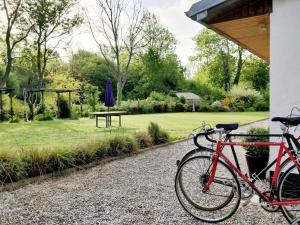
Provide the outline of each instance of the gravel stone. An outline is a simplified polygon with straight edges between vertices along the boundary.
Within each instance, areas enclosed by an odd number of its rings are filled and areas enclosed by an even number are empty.
[[[0,193],[0,225],[7,225],[100,225],[157,224],[172,225],[176,224],[183,225],[189,224],[194,225],[204,224],[194,219],[185,212],[178,202],[174,189],[174,179],[176,171],[176,160],[181,158],[192,147],[190,142],[183,142],[153,150],[120,160],[118,160],[83,171],[79,171],[67,176],[47,180],[38,184],[32,184],[14,191]],[[281,212],[271,213],[266,212],[256,203],[251,203],[246,206],[240,207],[234,216],[222,224],[255,224],[263,225],[270,224],[287,224]],[[268,120],[250,125],[263,127],[267,126]],[[240,129],[245,130],[249,125]]]

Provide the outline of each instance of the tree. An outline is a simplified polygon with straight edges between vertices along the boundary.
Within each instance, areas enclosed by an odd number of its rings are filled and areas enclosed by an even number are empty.
[[[127,97],[134,98],[147,98],[151,92],[155,91],[168,94],[172,91],[179,90],[184,80],[183,69],[175,53],[176,44],[177,42],[175,36],[165,27],[160,24],[158,17],[154,14],[147,12],[145,14],[145,20],[143,30],[143,51],[133,60],[128,77],[128,81],[125,88],[127,93]]]
[[[269,64],[266,62],[256,57],[252,56],[245,62],[245,65],[243,69],[244,78],[245,82],[249,83],[250,84],[252,88],[256,89],[258,91],[264,91],[267,89],[269,82]]]
[[[38,0],[40,1],[32,0],[28,0],[27,8],[29,15],[30,19],[34,25],[32,31],[31,37],[34,42],[33,47],[36,52],[36,60],[38,79],[38,84],[39,88],[44,87],[44,80],[46,69],[47,63],[52,54],[56,52],[55,50],[67,36],[71,33],[74,28],[78,26],[82,23],[82,17],[78,14],[74,14],[72,10],[74,6],[77,2],[77,0]]]
[[[98,21],[91,22],[89,19],[89,26],[94,39],[98,45],[102,55],[108,64],[114,62],[115,67],[114,70],[117,83],[117,102],[120,103],[122,99],[122,93],[126,80],[130,64],[134,55],[142,46],[142,39],[141,35],[144,22],[144,14],[140,1],[116,0],[97,0],[97,9]],[[103,42],[99,41],[99,36],[105,41]],[[130,8],[127,6],[133,6]]]
[[[114,91],[116,88],[116,81],[114,75],[114,66],[112,62],[108,65],[103,57],[95,53],[89,52],[85,50],[80,50],[71,57],[69,64],[69,72],[74,78],[83,82],[92,84],[93,86],[97,86],[100,91],[100,98],[103,99],[104,97],[106,82],[108,79],[112,80]]]
[[[146,11],[145,16],[145,22],[143,30],[143,34],[144,48],[147,52],[150,49],[156,49],[156,50],[160,56],[163,55],[170,54],[174,53],[176,46],[177,42],[175,36],[165,27],[161,25],[159,20],[157,16],[154,14]]]
[[[207,29],[202,30],[195,39],[196,43],[196,47],[197,55],[191,59],[198,62],[201,70],[207,72],[210,81],[217,86],[222,87],[225,91],[229,91],[232,85],[239,83],[241,75],[241,71],[243,66],[244,61],[243,56],[245,51],[230,41],[220,36],[214,32]]]
[[[138,98],[147,98],[152,91],[169,94],[170,92],[178,90],[183,82],[184,79],[183,70],[177,57],[175,54],[168,54],[160,57],[160,52],[156,49],[150,49],[146,53],[142,53],[139,58],[133,61],[132,65],[130,69],[130,74],[128,77],[128,81],[126,86],[126,90],[128,94],[128,97],[137,99]]]
[[[6,48],[5,63],[5,71],[3,76],[0,76],[0,88],[3,88],[8,80],[12,69],[14,57],[15,50],[18,44],[19,44],[26,39],[32,27],[28,21],[26,20],[24,8],[24,0],[2,0],[0,3],[0,9],[4,14],[3,18],[5,18],[2,25],[4,26],[3,30],[4,30],[3,38],[0,37],[0,39],[4,39]]]

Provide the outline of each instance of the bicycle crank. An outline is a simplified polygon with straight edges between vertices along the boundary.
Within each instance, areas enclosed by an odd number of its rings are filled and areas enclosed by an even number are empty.
[[[261,207],[265,210],[269,212],[277,212],[279,210],[279,206],[274,206],[264,200],[265,199],[259,198],[259,200]],[[264,195],[270,195],[270,191],[265,191],[267,192],[263,192]]]

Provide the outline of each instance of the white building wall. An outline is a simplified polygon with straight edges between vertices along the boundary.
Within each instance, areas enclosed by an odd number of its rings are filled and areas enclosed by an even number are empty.
[[[271,99],[270,104],[270,117],[279,116],[288,116],[292,107],[297,106],[300,108],[300,0],[273,0],[273,12],[270,17],[270,94]],[[270,127],[272,133],[280,133],[280,123],[276,122],[271,122]],[[273,153],[273,158],[275,154]]]

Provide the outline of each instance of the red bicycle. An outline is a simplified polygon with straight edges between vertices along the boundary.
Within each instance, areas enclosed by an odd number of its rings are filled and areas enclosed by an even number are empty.
[[[216,148],[210,151],[210,156],[196,156],[188,158],[180,163],[177,172],[175,180],[175,188],[178,199],[184,209],[192,216],[202,221],[215,223],[223,221],[232,216],[238,208],[242,199],[249,198],[254,191],[260,198],[263,206],[270,211],[275,211],[279,206],[287,220],[291,223],[295,222],[300,216],[300,144],[296,138],[291,134],[288,131],[288,127],[300,125],[300,117],[276,117],[271,121],[278,121],[285,125],[287,129],[283,134],[278,134],[266,135],[270,137],[281,137],[282,141],[274,142],[234,142],[230,139],[234,137],[251,136],[266,136],[262,135],[232,134],[227,131],[225,140],[221,138],[217,141]],[[251,178],[244,174],[241,170],[234,149],[237,146],[267,146],[279,148],[277,158],[259,173]],[[269,170],[272,166],[276,166],[269,187],[260,187],[255,183],[259,180],[259,174]],[[223,152],[226,147],[230,147],[234,154],[234,162]],[[226,125],[221,129],[214,129],[214,132],[226,132]],[[211,128],[208,132],[212,132]]]

